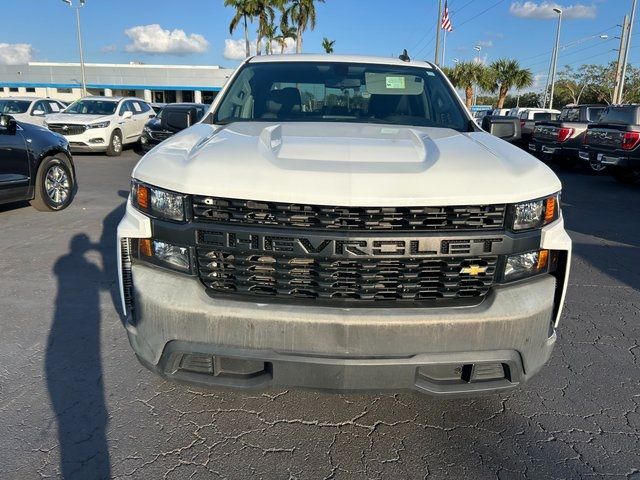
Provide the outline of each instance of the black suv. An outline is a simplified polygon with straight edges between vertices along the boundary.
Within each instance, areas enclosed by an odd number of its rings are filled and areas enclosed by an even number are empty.
[[[191,121],[190,124],[196,123],[202,119],[209,106],[204,104],[194,103],[177,103],[164,106],[157,116],[149,120],[145,125],[140,141],[142,150],[146,152],[179,131],[178,129],[168,127],[166,122],[162,121],[164,112],[169,106],[171,111],[183,111],[190,114]]]
[[[607,167],[610,174],[617,180],[624,183],[636,183],[640,181],[640,105],[621,105],[607,107],[602,113],[597,123],[588,126],[583,145],[579,153],[580,158],[591,163],[595,162]]]
[[[43,211],[55,211],[64,209],[71,203],[76,189],[76,179],[74,166],[67,139],[62,136],[36,125],[19,122],[9,115],[0,115],[0,204],[22,201],[28,201],[37,209]]]

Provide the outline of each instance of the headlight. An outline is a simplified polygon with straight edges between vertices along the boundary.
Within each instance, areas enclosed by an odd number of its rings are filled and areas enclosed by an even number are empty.
[[[134,257],[152,264],[179,271],[185,273],[191,273],[192,269],[191,254],[189,248],[175,245],[165,242],[146,238],[144,239],[132,239],[132,252]]]
[[[110,125],[110,121],[104,121],[106,122],[101,122],[87,125],[87,128],[91,129],[96,128],[106,128]]]
[[[505,262],[505,266],[503,274],[503,281],[507,282],[533,276],[538,274],[551,272],[557,269],[558,259],[557,251],[541,250],[537,250],[524,253],[508,256]]]
[[[179,194],[143,184],[132,179],[131,199],[133,206],[142,212],[157,218],[178,221],[185,221],[185,195]]]
[[[529,230],[542,227],[556,220],[559,215],[559,193],[551,196],[541,199],[511,205],[510,212],[510,226],[513,231]]]

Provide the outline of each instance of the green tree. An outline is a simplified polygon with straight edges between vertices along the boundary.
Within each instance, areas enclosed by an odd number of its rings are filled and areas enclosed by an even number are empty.
[[[473,61],[468,62],[459,62],[452,68],[447,68],[443,70],[453,85],[457,88],[464,90],[465,94],[465,103],[468,109],[472,106],[474,93],[474,89],[478,86],[481,88],[489,90],[492,85],[491,79],[488,74],[487,68],[483,64]]]
[[[257,31],[256,49],[257,55],[261,55],[261,47],[262,39],[267,37],[270,32],[271,34],[271,29],[275,29],[273,23],[275,19],[275,9],[281,3],[273,0],[253,0],[251,10],[253,17],[257,19],[258,24]],[[265,50],[270,49],[269,45]],[[275,32],[273,32],[273,36],[275,36]]]
[[[295,40],[297,37],[296,33],[296,29],[285,23],[281,22],[280,28],[281,32],[280,35],[277,35],[274,40],[277,42],[280,47],[280,53],[283,54],[285,49],[287,45],[287,40],[291,39]]]
[[[245,47],[246,57],[250,57],[250,49],[248,25],[248,21],[252,19],[254,15],[253,11],[254,5],[254,0],[224,0],[224,7],[231,7],[235,9],[235,13],[229,25],[229,31],[232,35],[242,21],[244,27]]]
[[[521,68],[518,60],[508,59],[499,59],[491,64],[488,68],[487,74],[488,80],[491,85],[490,91],[494,92],[498,91],[498,97],[497,108],[503,108],[505,100],[510,89],[514,88],[519,89],[530,87],[533,83],[533,77],[530,70]]]
[[[330,54],[334,52],[334,48],[335,40],[330,40],[326,37],[324,37],[322,42],[322,46],[326,53]]]
[[[316,25],[316,12],[315,3],[318,2],[324,3],[324,0],[291,0],[284,10],[282,20],[284,24],[293,24],[296,28],[296,53],[302,53],[303,38],[303,34],[306,29],[314,30]]]

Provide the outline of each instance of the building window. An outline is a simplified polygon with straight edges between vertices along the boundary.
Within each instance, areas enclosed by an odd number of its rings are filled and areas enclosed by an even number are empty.
[[[19,92],[19,91],[18,87],[9,87],[9,92]]]
[[[134,90],[127,90],[125,96],[134,97],[136,96],[136,91]]]
[[[25,91],[27,92],[25,93],[35,93],[36,91],[37,90],[33,87],[26,87]]]
[[[218,93],[217,91],[202,91],[202,103],[207,104],[211,104],[214,100]]]
[[[194,102],[194,92],[192,91],[183,91],[182,94],[182,101],[187,103],[191,103]]]
[[[69,94],[72,93],[72,89],[70,88],[58,88],[56,89],[57,93],[65,93]]]

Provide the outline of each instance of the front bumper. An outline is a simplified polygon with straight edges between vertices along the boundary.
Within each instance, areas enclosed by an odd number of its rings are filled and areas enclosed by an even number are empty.
[[[465,307],[409,308],[344,308],[274,304],[211,298],[198,279],[136,262],[130,268],[132,309],[125,308],[129,340],[140,361],[147,367],[168,378],[202,385],[247,388],[274,386],[292,386],[341,390],[395,390],[410,389],[433,394],[474,394],[510,389],[527,380],[539,370],[549,358],[555,341],[554,329],[557,325],[566,289],[571,243],[560,220],[542,230],[541,248],[567,251],[567,263],[562,277],[548,275],[493,288],[480,304]],[[118,228],[118,239],[151,237],[151,221],[128,204],[127,213]],[[124,293],[122,259],[119,254],[120,286]]]

